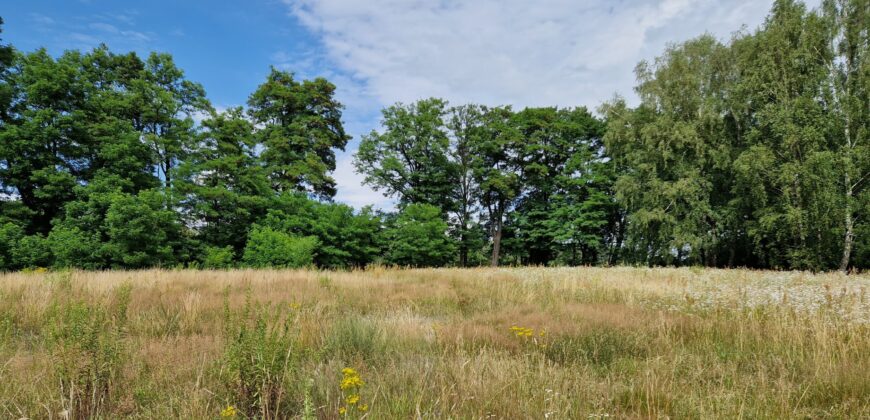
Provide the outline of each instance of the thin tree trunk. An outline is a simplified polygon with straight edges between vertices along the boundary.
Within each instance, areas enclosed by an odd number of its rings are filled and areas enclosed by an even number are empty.
[[[843,105],[843,101],[849,101],[852,95],[851,89],[852,77],[855,73],[856,67],[860,69],[860,64],[855,65],[854,61],[856,50],[848,33],[849,29],[846,2],[838,4],[843,14],[838,18],[842,21],[836,23],[843,25],[842,43],[838,47],[832,39],[831,49],[837,54],[842,56],[845,60],[845,79],[842,85],[837,84],[837,70],[832,62],[829,68],[834,82],[832,86],[836,106],[840,109],[843,115],[845,148],[844,181],[845,194],[844,213],[845,230],[843,242],[843,252],[840,264],[840,271],[848,273],[854,238],[854,219],[852,205],[855,184],[852,184],[851,173],[854,163],[852,154],[854,146],[851,134],[852,110],[847,104]]]
[[[460,247],[459,252],[460,266],[464,267],[468,267],[468,256],[469,252],[468,239],[469,232],[468,231],[468,221],[470,217],[467,210],[467,206],[463,205],[463,211],[460,212],[458,217],[460,225]]]
[[[845,217],[845,231],[843,249],[843,253],[840,265],[840,270],[847,274],[849,266],[854,237],[854,225],[851,202],[852,200],[853,191],[849,174],[847,169],[845,176],[846,190]]]
[[[732,239],[731,243],[729,247],[729,255],[728,259],[727,268],[733,268],[734,266],[735,257],[736,251],[736,245],[735,242],[737,241]]]
[[[850,172],[854,163],[852,157],[853,145],[850,127],[851,121],[849,109],[843,109],[844,117],[845,157],[847,161],[844,166],[845,209],[845,230],[843,246],[843,252],[840,264],[840,270],[846,273],[848,272],[854,236],[854,225],[852,205],[853,195],[853,186]],[[850,96],[849,87],[851,71],[851,60],[847,60],[850,68],[848,70],[845,89],[845,97]]]
[[[625,222],[625,217],[621,215],[620,216],[617,221],[617,227],[615,240],[609,256],[608,257],[608,265],[612,266],[619,262],[620,254],[623,245],[625,228],[624,226]]]
[[[171,172],[171,168],[172,164],[170,158],[167,158],[164,163],[164,167],[163,168],[165,180],[165,185],[168,191],[171,191],[172,183]]]
[[[491,261],[491,267],[497,267],[499,263],[500,245],[501,240],[502,236],[502,224],[501,220],[496,222],[495,229],[493,233],[493,247]]]
[[[577,249],[576,242],[572,242],[572,255],[571,264],[572,266],[576,266],[577,264]]]
[[[468,263],[468,257],[467,234],[463,223],[463,226],[460,231],[460,236],[459,263],[461,267],[467,267]]]

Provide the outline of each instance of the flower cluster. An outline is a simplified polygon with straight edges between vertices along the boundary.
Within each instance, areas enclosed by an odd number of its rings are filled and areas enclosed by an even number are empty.
[[[360,391],[365,384],[356,370],[350,367],[342,369],[342,379],[340,383],[340,388],[344,395],[344,402],[346,405],[339,408],[339,414],[343,416],[347,415],[349,410],[355,407],[357,411],[362,413],[368,411],[368,404],[361,403]]]
[[[870,283],[867,278],[853,277],[846,279],[831,275],[808,276],[804,273],[796,272],[775,272],[763,273],[745,278],[729,278],[717,272],[706,272],[684,285],[679,299],[664,303],[657,301],[647,302],[652,306],[664,306],[667,310],[684,312],[701,311],[714,311],[724,309],[762,311],[786,311],[805,316],[820,316],[824,319],[835,323],[843,321],[858,324],[870,324],[870,299],[866,298]]]
[[[220,413],[221,418],[232,418],[236,417],[237,413],[237,409],[233,406],[232,405],[228,405],[227,407],[223,409]]]
[[[509,329],[518,337],[533,337],[534,335],[534,330],[530,328],[521,327],[517,326],[513,326]]]
[[[546,331],[540,331],[536,334],[534,329],[530,328],[517,326],[515,325],[510,328],[510,330],[516,337],[520,338],[524,342],[529,343],[536,347],[546,348],[546,343],[545,345],[544,339],[546,335]]]

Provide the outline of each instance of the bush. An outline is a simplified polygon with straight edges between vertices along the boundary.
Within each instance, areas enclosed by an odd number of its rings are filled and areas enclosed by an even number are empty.
[[[266,217],[259,222],[260,226],[297,236],[314,236],[318,238],[319,244],[314,253],[314,262],[318,267],[331,268],[363,267],[374,260],[381,253],[377,242],[381,224],[381,217],[369,208],[364,208],[356,213],[352,207],[343,204],[318,202],[298,193],[285,193],[274,199]]]
[[[253,267],[273,267],[298,268],[312,265],[314,252],[318,245],[317,237],[296,237],[264,227],[255,226],[250,233],[242,261],[247,265]]]
[[[15,244],[12,250],[13,261],[18,268],[27,268],[46,267],[51,265],[52,257],[47,239],[38,235],[23,236],[16,245]]]
[[[111,204],[107,210],[103,227],[109,240],[105,245],[109,259],[117,266],[136,268],[165,265],[174,263],[172,239],[178,236],[180,227],[177,223],[175,213],[164,208],[165,197],[156,191],[142,191],[138,195],[116,194],[112,196]]]
[[[63,268],[76,267],[89,269],[92,268],[99,268],[100,264],[99,251],[101,247],[99,239],[92,235],[87,234],[76,227],[66,227],[56,226],[50,233],[48,237],[48,245],[54,258],[54,266]]]
[[[456,252],[455,242],[447,236],[448,224],[443,218],[440,209],[434,206],[422,204],[413,204],[407,206],[400,212],[393,225],[385,233],[387,241],[387,249],[386,262],[390,264],[419,267],[428,266],[439,266],[447,264],[453,260]]]
[[[22,228],[10,222],[0,224],[0,270],[12,270],[18,267],[13,254],[13,250],[14,246],[24,235]]]
[[[231,246],[227,246],[225,247],[210,247],[206,249],[205,256],[202,263],[202,268],[213,269],[224,269],[233,267],[234,254]]]

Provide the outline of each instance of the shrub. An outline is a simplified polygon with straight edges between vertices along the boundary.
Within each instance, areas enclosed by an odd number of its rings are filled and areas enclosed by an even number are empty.
[[[448,263],[454,259],[456,248],[454,241],[447,236],[448,224],[443,218],[440,209],[432,205],[418,204],[412,204],[404,208],[397,217],[393,225],[385,233],[387,241],[387,249],[386,262],[392,264],[403,266],[440,266]]]
[[[316,237],[296,237],[264,227],[255,226],[250,233],[243,257],[243,261],[246,265],[254,267],[275,267],[298,268],[312,265],[315,248],[319,245]]]
[[[224,247],[210,247],[206,249],[205,256],[201,267],[209,269],[220,269],[231,268],[233,265],[234,254],[231,246]]]
[[[322,203],[311,199],[300,193],[285,193],[275,198],[265,218],[260,221],[260,225],[278,231],[300,236],[316,236],[320,242],[314,253],[314,262],[318,267],[331,268],[363,267],[374,260],[381,253],[378,241],[382,221],[380,216],[369,208],[364,208],[356,213],[352,207],[337,203]]]
[[[99,239],[92,235],[87,234],[76,227],[65,227],[57,226],[50,233],[48,237],[48,245],[54,258],[54,265],[60,267],[99,268],[99,251],[101,247]]]
[[[11,270],[17,268],[17,265],[13,256],[13,250],[14,246],[24,235],[23,230],[21,227],[9,222],[0,224],[0,270]]]
[[[13,246],[12,251],[12,258],[16,266],[20,268],[26,268],[45,267],[51,265],[52,257],[47,238],[37,235],[29,235],[21,238],[18,243]]]
[[[166,198],[157,191],[142,191],[138,195],[116,194],[112,196],[111,203],[106,212],[103,228],[109,240],[105,245],[107,256],[114,266],[137,268],[173,264],[173,239],[178,236],[179,227],[175,213],[164,208]]]

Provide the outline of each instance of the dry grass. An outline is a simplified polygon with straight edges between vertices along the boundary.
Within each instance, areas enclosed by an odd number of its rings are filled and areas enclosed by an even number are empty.
[[[863,418],[870,416],[870,278],[736,270],[555,268],[394,270],[375,268],[356,272],[281,271],[264,270],[19,273],[0,275],[0,418],[59,418],[63,417],[216,418],[228,405],[236,408],[236,417],[303,417],[338,418],[346,392],[339,388],[343,367],[355,368],[366,383],[358,393],[370,409],[364,413],[349,406],[348,417],[391,418]],[[238,337],[254,332],[257,318],[276,332],[285,321],[290,329],[272,337],[281,351],[272,353]],[[271,353],[280,363],[244,378],[237,363]],[[60,367],[64,360],[87,361],[72,375]],[[81,333],[82,325],[104,327],[106,332]],[[531,336],[516,336],[513,326],[533,329]],[[110,384],[104,391],[86,384]],[[130,289],[128,304],[119,290]],[[269,399],[261,397],[258,390],[269,389]],[[84,408],[75,405],[75,399],[86,400]],[[68,391],[86,389],[84,396]]]

